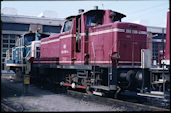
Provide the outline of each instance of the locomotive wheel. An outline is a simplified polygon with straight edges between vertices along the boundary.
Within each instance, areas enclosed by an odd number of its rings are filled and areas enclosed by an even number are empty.
[[[134,81],[135,75],[135,71],[131,70],[127,72],[126,79],[129,83],[128,84],[125,88],[126,89],[131,88],[132,82]]]
[[[136,82],[135,80],[136,84],[135,86],[140,87],[141,87],[142,83],[142,78],[143,80],[142,75],[142,71],[138,71],[135,76],[135,78]]]

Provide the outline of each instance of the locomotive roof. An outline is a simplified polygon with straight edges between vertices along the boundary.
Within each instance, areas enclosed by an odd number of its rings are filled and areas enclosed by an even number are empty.
[[[97,9],[99,10],[90,10],[86,12],[82,13],[82,14],[86,15],[99,12],[100,13],[104,13],[105,11],[106,10],[101,10]],[[125,17],[127,16],[123,14],[115,11],[111,11],[115,13],[120,17],[122,18]],[[76,15],[73,15],[66,18],[66,20],[68,20],[75,17],[80,16],[82,15],[80,14]]]

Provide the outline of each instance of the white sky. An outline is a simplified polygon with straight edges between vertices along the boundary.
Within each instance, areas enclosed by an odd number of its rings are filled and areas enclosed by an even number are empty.
[[[43,12],[49,11],[54,12],[54,13],[53,17],[60,18],[64,18],[71,15],[75,15],[78,14],[78,10],[80,9],[84,9],[86,11],[94,8],[94,6],[98,6],[100,10],[101,9],[109,9],[125,14],[126,16],[123,20],[123,21],[128,22],[136,22],[145,25],[149,26],[166,27],[166,16],[169,6],[169,0],[140,0],[142,1],[134,0],[125,0],[101,1],[98,0],[94,1],[2,1],[1,4],[2,13],[3,13],[3,9],[7,7],[14,8],[17,10],[17,14],[20,15],[38,16],[39,15]]]

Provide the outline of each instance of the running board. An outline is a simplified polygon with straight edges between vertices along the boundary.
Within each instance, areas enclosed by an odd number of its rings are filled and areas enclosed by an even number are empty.
[[[137,93],[137,95],[142,96],[150,97],[159,98],[165,98],[165,97],[164,93],[159,93],[159,94],[151,92],[152,93]]]
[[[103,96],[104,94],[105,93],[93,91],[93,93],[94,95]]]
[[[91,86],[91,88],[100,89],[108,91],[110,91],[109,87],[107,86]]]

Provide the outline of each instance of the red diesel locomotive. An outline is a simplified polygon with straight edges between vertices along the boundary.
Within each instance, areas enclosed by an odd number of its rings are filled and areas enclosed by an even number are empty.
[[[40,58],[30,58],[31,66],[31,76],[33,80],[38,80],[44,84],[57,84],[74,88],[80,88],[85,89],[89,92],[100,95],[102,94],[97,92],[113,92],[113,93],[124,90],[128,90],[138,92],[146,92],[150,91],[150,74],[149,70],[150,66],[150,55],[147,49],[147,31],[145,26],[137,24],[125,22],[121,22],[122,18],[126,17],[125,15],[111,10],[102,10],[96,9],[85,12],[81,9],[78,15],[72,16],[67,17],[61,30],[61,33],[45,38],[40,41]]]

